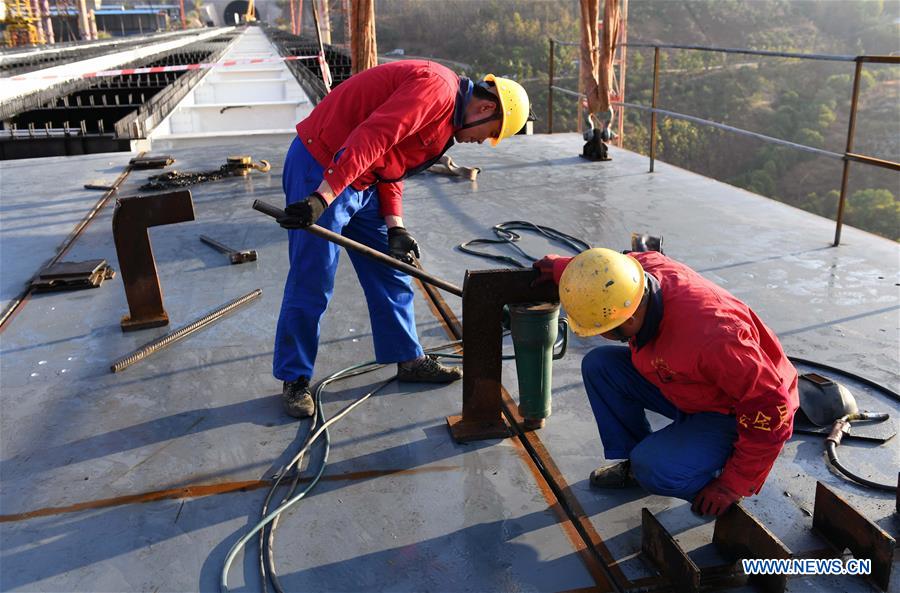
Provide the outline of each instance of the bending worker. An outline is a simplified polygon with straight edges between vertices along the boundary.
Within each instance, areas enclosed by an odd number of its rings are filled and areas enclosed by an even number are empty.
[[[692,510],[700,515],[719,515],[741,498],[758,493],[784,444],[792,433],[794,414],[798,407],[797,375],[774,334],[745,303],[684,265],[654,251],[624,254],[607,249],[591,249],[571,258],[550,255],[533,264],[540,270],[540,281],[555,280],[572,329],[580,336],[596,336],[627,343],[628,347],[608,345],[591,350],[582,361],[583,379],[607,460],[622,460],[591,472],[590,485],[600,488],[639,486],[652,493],[693,501]],[[652,433],[646,416],[647,408],[674,420],[664,428]]]
[[[401,204],[403,179],[431,167],[456,142],[496,143],[519,132],[530,114],[527,92],[514,81],[489,75],[477,84],[434,62],[409,60],[378,66],[354,75],[333,89],[296,128],[297,134],[286,156],[282,180],[287,206],[279,224],[289,230],[289,269],[275,338],[273,375],[283,382],[283,405],[289,416],[306,417],[314,414],[314,403],[309,388],[317,352],[321,318],[332,295],[340,247],[299,229],[314,223],[411,264],[419,254],[419,245],[403,224]],[[349,256],[366,295],[377,362],[398,364],[399,381],[453,382],[462,376],[458,368],[445,366],[424,353],[417,336],[410,277],[351,250]]]

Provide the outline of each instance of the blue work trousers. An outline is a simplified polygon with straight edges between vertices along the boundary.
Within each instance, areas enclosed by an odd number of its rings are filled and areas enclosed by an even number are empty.
[[[303,230],[289,230],[290,270],[286,281],[274,346],[273,375],[283,381],[294,381],[301,377],[312,378],[320,334],[320,322],[334,291],[334,278],[339,261],[340,247]],[[423,354],[416,331],[411,279],[406,275],[354,251],[347,251],[365,294],[372,328],[376,358],[379,363],[399,362],[414,359]],[[374,186],[362,191],[348,187],[340,193],[317,221],[318,225],[387,254],[387,228],[380,213],[377,193]],[[317,189],[323,179],[322,168],[309,153],[299,139],[295,138],[286,156],[282,180],[287,204],[301,200]]]
[[[630,459],[633,473],[642,487],[651,493],[691,500],[710,481],[717,476],[732,453],[737,436],[735,416],[711,412],[684,414],[664,397],[658,388],[642,376],[633,365],[629,347],[610,345],[597,348],[589,352],[582,361],[582,374],[586,390],[603,444],[606,459]],[[647,408],[674,420],[671,424],[655,432],[651,431],[646,415]]]

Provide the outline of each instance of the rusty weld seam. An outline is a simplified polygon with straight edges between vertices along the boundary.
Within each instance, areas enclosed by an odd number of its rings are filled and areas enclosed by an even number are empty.
[[[113,195],[117,192],[119,187],[125,180],[133,169],[133,166],[129,163],[106,192],[74,228],[58,248],[56,254],[46,263],[40,266],[36,272],[32,275],[23,291],[9,303],[0,316],[0,333],[4,330],[8,322],[26,303],[32,292],[31,281],[38,276],[43,269],[58,262],[68,251],[84,230],[94,219],[99,212],[103,209]],[[136,158],[142,157],[146,153],[140,152]]]
[[[505,388],[501,386],[504,413],[516,433],[517,441],[527,454],[529,465],[547,502],[562,521],[561,525],[599,587],[605,586],[621,591],[633,587],[635,583],[626,577],[581,507],[549,453],[536,433],[523,431],[520,425],[521,418],[516,412],[514,403]],[[462,326],[440,293],[432,287],[417,280],[433,313],[442,322],[448,335],[456,339],[462,339]]]
[[[153,502],[161,500],[189,498],[200,498],[208,496],[236,492],[245,492],[271,486],[275,483],[274,479],[226,482],[210,484],[198,484],[115,497],[92,500],[59,507],[47,507],[15,514],[0,515],[0,523],[15,522],[38,517],[57,515],[89,510],[134,504]],[[323,476],[322,481],[350,481],[372,479],[386,476],[423,473],[444,472],[458,470],[459,466],[429,466],[421,468],[397,468],[378,470],[368,470]],[[299,482],[308,482],[312,478],[303,476]]]

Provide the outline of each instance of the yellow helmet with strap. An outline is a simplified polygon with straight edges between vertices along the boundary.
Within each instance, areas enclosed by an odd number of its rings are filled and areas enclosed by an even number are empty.
[[[639,262],[634,258],[606,248],[594,248],[577,255],[566,267],[560,279],[559,288],[560,300],[568,315],[569,324],[578,336],[591,336],[605,333],[619,326],[631,317],[640,305],[646,285],[644,272]]]
[[[494,83],[500,103],[502,119],[502,124],[498,138],[491,138],[491,143],[494,147],[503,139],[514,135],[520,131],[527,122],[530,111],[530,103],[526,90],[518,83],[508,78],[498,77],[488,73],[483,80]]]

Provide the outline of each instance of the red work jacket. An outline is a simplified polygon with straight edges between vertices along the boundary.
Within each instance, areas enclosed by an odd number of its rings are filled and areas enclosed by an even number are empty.
[[[755,495],[762,486],[785,442],[792,434],[793,418],[799,404],[797,385],[798,374],[783,351],[777,338],[746,304],[688,267],[656,252],[630,253],[638,260],[646,271],[658,280],[662,291],[663,313],[656,335],[639,350],[631,341],[632,360],[637,370],[660,390],[665,397],[684,413],[713,412],[736,415],[738,439],[719,479],[724,485],[743,496]]]
[[[310,153],[324,169],[324,178],[337,195],[350,185],[359,191],[377,183],[381,216],[402,215],[401,200],[404,174],[439,155],[453,135],[453,117],[460,78],[450,70],[436,63],[419,60],[404,60],[378,66],[356,74],[333,89],[296,128],[298,136]]]

